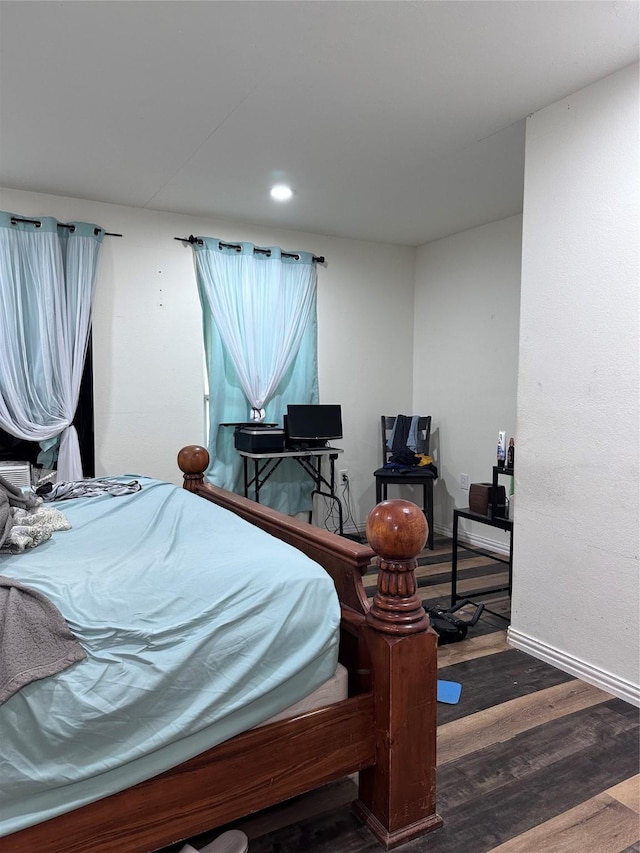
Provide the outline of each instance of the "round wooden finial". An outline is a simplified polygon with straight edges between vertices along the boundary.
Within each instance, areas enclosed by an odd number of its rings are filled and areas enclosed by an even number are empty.
[[[430,630],[430,624],[417,592],[415,569],[417,565],[416,557],[426,543],[428,532],[428,525],[423,513],[418,506],[408,501],[399,499],[380,502],[369,514],[366,531],[368,542],[378,556],[378,588],[366,617],[368,624],[377,631],[398,636]]]
[[[366,529],[367,541],[378,555],[387,561],[403,561],[413,558],[424,548],[428,534],[428,525],[424,514],[416,504],[406,500],[398,499],[380,502],[369,514]]]
[[[208,466],[210,457],[208,452],[204,447],[196,445],[189,445],[180,450],[177,457],[178,465],[183,473],[183,486],[186,490],[195,491],[198,487],[204,483],[204,472]]]
[[[196,445],[189,445],[180,450],[177,457],[178,465],[184,474],[194,474],[203,473],[209,465],[209,453],[204,447]]]

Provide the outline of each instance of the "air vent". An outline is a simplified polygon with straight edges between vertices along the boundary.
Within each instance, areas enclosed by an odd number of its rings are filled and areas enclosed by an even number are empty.
[[[16,487],[22,489],[31,487],[31,467],[28,462],[14,461],[2,461],[0,464],[0,475],[11,484]]]

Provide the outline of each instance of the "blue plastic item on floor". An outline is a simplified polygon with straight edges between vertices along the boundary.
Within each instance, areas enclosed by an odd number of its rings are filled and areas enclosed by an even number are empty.
[[[437,680],[437,701],[448,704],[457,704],[460,698],[462,687],[460,683],[449,681]]]

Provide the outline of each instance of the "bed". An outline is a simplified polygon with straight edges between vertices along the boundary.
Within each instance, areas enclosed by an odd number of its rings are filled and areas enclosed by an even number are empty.
[[[359,795],[352,807],[387,850],[442,824],[435,807],[436,639],[415,592],[415,556],[426,540],[426,521],[416,506],[405,501],[383,501],[368,518],[368,539],[379,556],[378,593],[370,605],[361,578],[376,555],[373,550],[205,483],[208,452],[192,445],[178,454],[185,490],[141,478],[142,491],[129,497],[80,499],[61,506],[73,526],[27,554],[0,560],[0,574],[20,573],[18,579],[39,589],[57,605],[87,652],[88,658],[51,677],[29,684],[0,707],[3,803],[0,807],[0,851],[48,851],[52,853],[132,853],[159,849],[358,771]],[[348,699],[269,723],[333,676],[338,659],[348,674]],[[146,504],[146,522],[132,522],[129,504]],[[64,559],[53,573],[49,561],[54,550]],[[149,624],[157,610],[163,619],[161,630]],[[27,779],[37,758],[37,785]],[[160,646],[170,656],[158,664]],[[97,533],[99,526],[108,530],[105,541]],[[119,706],[107,690],[115,687]]]

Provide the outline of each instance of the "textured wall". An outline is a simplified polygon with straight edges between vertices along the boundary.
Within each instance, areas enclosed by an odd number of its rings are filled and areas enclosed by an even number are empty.
[[[416,260],[416,299],[414,361],[414,409],[419,413],[432,415],[437,447],[440,478],[435,489],[434,521],[439,530],[451,531],[453,507],[468,506],[468,493],[460,488],[460,474],[467,473],[471,482],[490,482],[495,461],[498,430],[505,429],[508,436],[516,436],[516,385],[517,379],[522,217],[515,216],[445,238],[420,248]],[[463,521],[464,530],[507,547],[508,540],[499,529]],[[501,483],[508,487],[509,481],[502,478]]]
[[[527,127],[518,398],[518,446],[516,487],[515,564],[512,629],[624,684],[638,685],[639,406],[638,247],[638,66],[614,74],[531,116]]]

